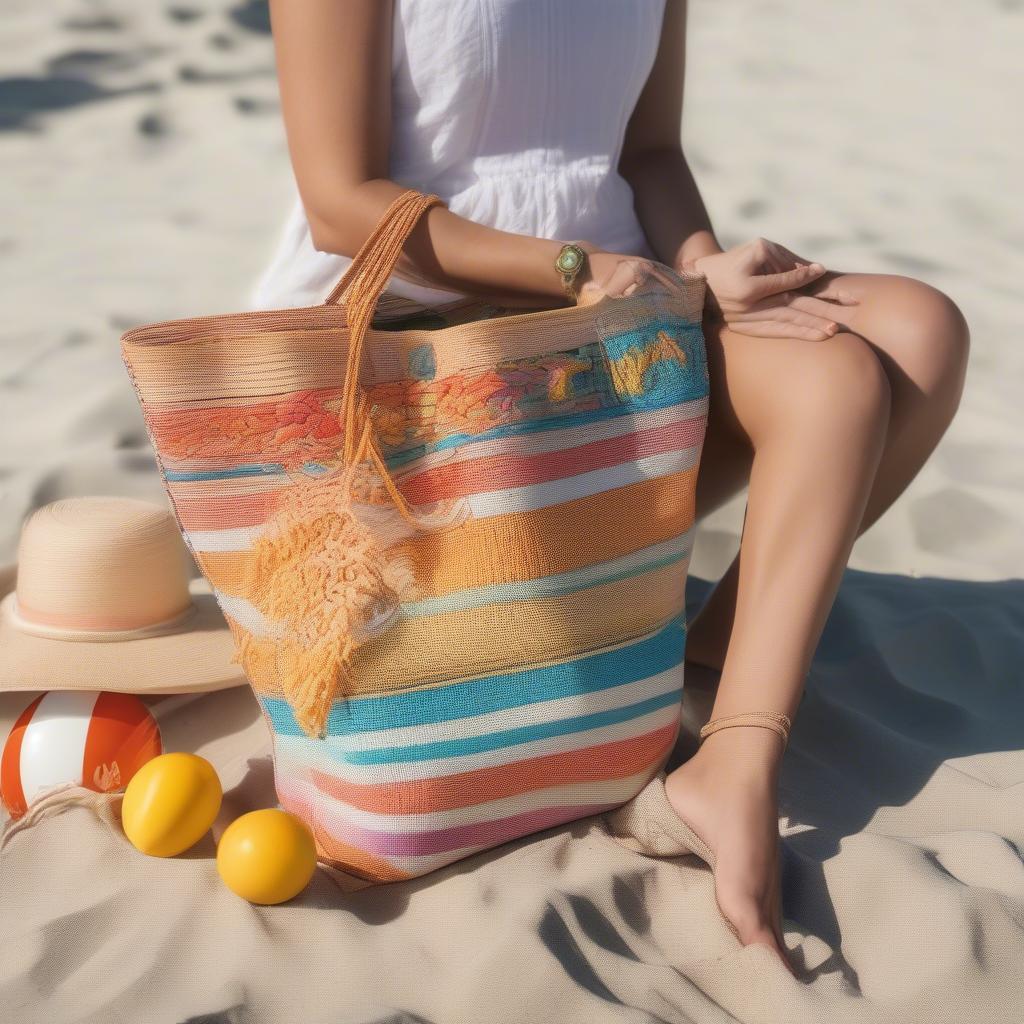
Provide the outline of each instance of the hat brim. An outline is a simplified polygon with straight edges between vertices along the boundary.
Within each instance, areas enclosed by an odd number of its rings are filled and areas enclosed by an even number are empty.
[[[241,666],[232,662],[235,642],[205,578],[189,581],[195,610],[178,632],[158,636],[114,641],[80,641],[37,636],[18,628],[7,611],[10,601],[0,608],[0,691],[73,690],[102,690],[133,693],[190,693],[218,690],[248,684]],[[16,566],[0,567],[0,601],[15,589]]]

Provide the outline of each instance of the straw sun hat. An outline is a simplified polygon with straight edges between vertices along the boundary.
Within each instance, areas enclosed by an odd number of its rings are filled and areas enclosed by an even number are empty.
[[[24,522],[18,552],[18,565],[0,569],[0,691],[70,689],[122,691],[136,693],[182,693],[222,689],[247,683],[241,667],[231,661],[234,650],[231,634],[205,579],[189,579],[189,556],[170,510],[148,502],[118,497],[84,497],[56,501],[37,510]]]

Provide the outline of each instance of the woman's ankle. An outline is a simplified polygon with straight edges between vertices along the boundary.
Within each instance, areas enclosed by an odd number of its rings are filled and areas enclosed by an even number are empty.
[[[690,771],[714,778],[726,778],[743,783],[772,785],[776,782],[784,748],[781,737],[770,729],[754,726],[737,726],[719,730],[705,737],[691,759],[686,764],[690,766]]]

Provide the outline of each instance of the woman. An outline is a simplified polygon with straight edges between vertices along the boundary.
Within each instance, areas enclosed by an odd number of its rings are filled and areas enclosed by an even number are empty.
[[[434,206],[413,233],[379,314],[383,319],[439,309],[447,322],[519,308],[550,307],[567,301],[554,262],[564,242],[578,242],[588,257],[579,277],[580,301],[631,291],[656,262],[703,272],[709,287],[704,325],[711,378],[711,409],[697,492],[698,517],[750,487],[740,553],[690,626],[686,660],[720,673],[712,718],[758,709],[791,717],[853,542],[900,495],[939,441],[960,402],[968,351],[968,330],[958,309],[943,293],[903,277],[833,272],[760,238],[722,252],[680,145],[686,14],[684,0],[345,0],[270,1],[286,132],[300,199],[256,295],[256,305],[270,307],[320,302],[395,196],[408,187],[440,194],[448,206]],[[729,728],[713,733],[665,782],[670,804],[713,851],[717,902],[741,942],[767,944],[789,967],[780,930],[776,788],[783,743],[770,728]]]

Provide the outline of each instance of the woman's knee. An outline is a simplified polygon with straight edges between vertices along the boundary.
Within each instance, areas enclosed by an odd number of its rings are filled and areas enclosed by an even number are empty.
[[[851,314],[851,326],[878,347],[887,361],[891,360],[894,371],[907,378],[914,388],[925,395],[956,405],[962,392],[970,348],[970,332],[964,315],[954,301],[942,291],[916,279],[894,275],[865,275],[860,284],[852,288],[860,303]]]

